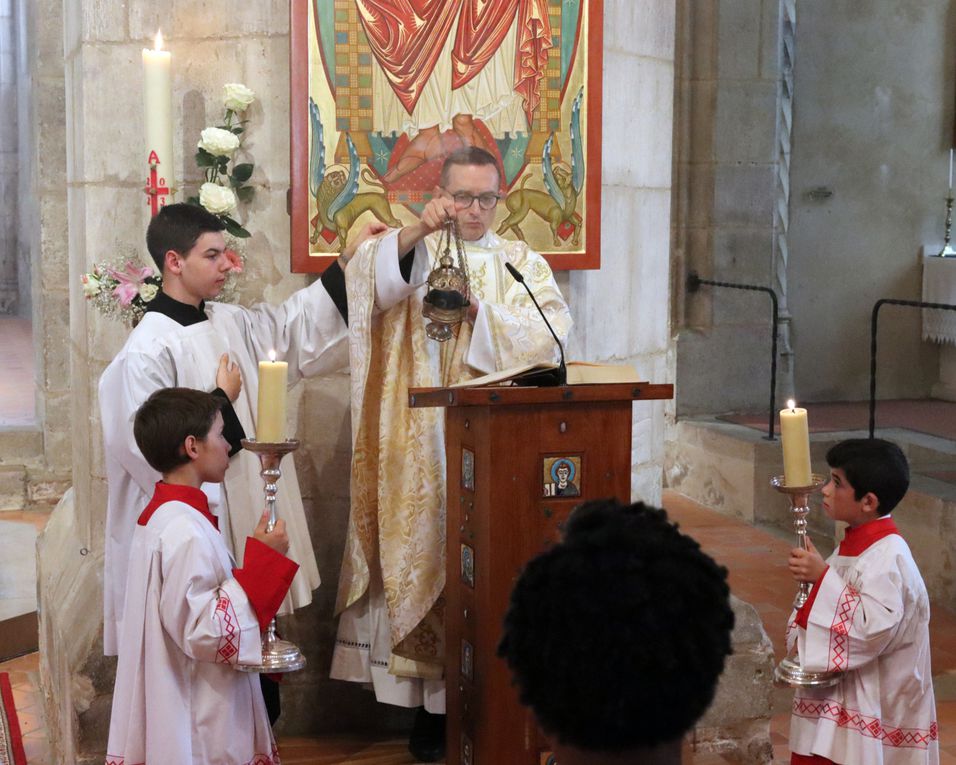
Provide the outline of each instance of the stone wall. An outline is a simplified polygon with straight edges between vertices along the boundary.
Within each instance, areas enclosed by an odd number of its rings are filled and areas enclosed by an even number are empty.
[[[682,414],[743,409],[765,404],[769,390],[770,302],[766,294],[708,287],[687,295],[684,280],[691,270],[705,279],[770,286],[772,273],[776,111],[779,66],[778,55],[779,0],[679,0],[679,73],[676,89],[679,129],[675,134],[675,167],[678,177],[674,219],[675,285],[674,315],[679,334],[677,346],[677,411]]]
[[[140,52],[160,24],[173,54],[177,187],[197,180],[191,158],[200,129],[220,115],[219,94],[224,81],[243,81],[263,98],[252,110],[245,148],[255,165],[256,197],[245,218],[250,231],[241,302],[279,301],[310,281],[288,273],[289,228],[285,205],[288,182],[288,2],[280,0],[251,4],[225,0],[157,6],[144,0],[121,4],[81,0],[65,4],[66,179],[69,246],[69,326],[72,385],[71,410],[53,421],[72,424],[73,493],[57,509],[40,551],[41,602],[57,602],[57,608],[42,611],[43,675],[51,726],[63,734],[56,743],[59,763],[93,761],[104,747],[112,665],[100,659],[98,604],[106,495],[96,389],[99,374],[124,341],[124,328],[89,311],[79,288],[79,277],[96,259],[139,252],[148,220],[140,163],[142,124]],[[602,247],[602,270],[558,275],[577,322],[569,355],[576,358],[633,362],[645,378],[664,383],[673,378],[668,316],[668,224],[670,207],[674,12],[674,0],[605,1],[605,88]],[[279,626],[305,650],[310,666],[286,680],[281,734],[400,728],[409,720],[404,711],[375,704],[368,691],[327,679],[335,626],[332,609],[347,520],[350,441],[347,376],[342,373],[300,384],[289,410],[303,445],[295,457],[323,582],[313,604]],[[659,502],[665,405],[659,402],[635,405],[634,495]],[[43,223],[40,230],[48,237],[58,230]]]
[[[17,145],[17,45],[15,9],[15,0],[0,0],[0,315],[18,313],[19,291],[17,252],[17,182],[18,168]]]

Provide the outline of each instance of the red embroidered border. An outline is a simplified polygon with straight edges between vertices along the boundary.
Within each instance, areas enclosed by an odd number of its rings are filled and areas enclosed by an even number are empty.
[[[847,585],[841,594],[830,630],[830,639],[828,665],[828,670],[845,671],[849,664],[849,632],[855,612],[861,600],[859,591],[851,586]]]
[[[792,710],[794,715],[810,719],[823,718],[836,722],[839,727],[852,729],[861,734],[881,741],[885,745],[895,747],[906,747],[927,748],[930,742],[938,740],[938,723],[934,720],[928,729],[908,728],[885,728],[879,718],[864,715],[854,710],[848,710],[842,704],[830,699],[818,700],[794,697]]]
[[[238,621],[231,601],[224,593],[216,603],[215,614],[219,620],[221,629],[221,636],[217,650],[216,663],[233,664],[237,661],[240,642],[240,633],[237,627]],[[253,760],[254,765],[260,764]]]

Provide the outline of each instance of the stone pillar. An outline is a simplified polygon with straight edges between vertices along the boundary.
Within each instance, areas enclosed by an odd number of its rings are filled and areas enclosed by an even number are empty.
[[[604,78],[601,270],[571,272],[567,292],[575,321],[572,358],[634,364],[642,379],[665,383],[674,379],[669,320],[669,233],[673,126],[675,0],[606,0],[604,26]],[[673,405],[646,401],[635,405],[632,456],[632,497],[660,504],[665,414]]]
[[[774,243],[773,208],[776,160],[775,144],[779,59],[779,0],[680,0],[678,122],[684,127],[675,139],[681,193],[675,200],[675,245],[679,266],[675,271],[679,335],[677,347],[678,414],[725,411],[766,406],[770,381],[770,301],[766,294],[708,287],[688,296],[685,291],[686,274],[692,269],[705,279],[770,286]]]
[[[4,41],[0,49],[0,315],[17,314],[19,285],[17,274],[17,181],[18,169],[17,146],[17,91],[16,64],[17,58],[14,10],[14,0],[0,0],[0,40]]]

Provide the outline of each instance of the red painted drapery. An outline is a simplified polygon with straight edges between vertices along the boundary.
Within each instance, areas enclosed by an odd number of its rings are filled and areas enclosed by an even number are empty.
[[[517,17],[518,27],[513,90],[522,96],[529,121],[540,100],[540,81],[544,74],[548,52],[552,45],[552,35],[546,0],[356,0],[359,16],[374,56],[384,72],[393,90],[408,112],[412,113],[425,83],[431,75],[456,17],[460,16],[452,53],[452,89],[460,88],[478,74],[495,53]]]

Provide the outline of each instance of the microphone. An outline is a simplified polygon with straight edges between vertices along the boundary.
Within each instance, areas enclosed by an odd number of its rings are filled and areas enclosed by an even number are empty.
[[[505,261],[505,266],[513,278],[524,287],[539,313],[559,348],[561,361],[557,369],[551,370],[544,370],[521,378],[514,382],[519,385],[536,386],[546,387],[563,386],[567,384],[567,372],[563,345],[551,325],[521,273],[509,262]]]

